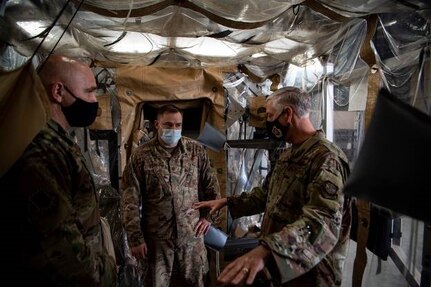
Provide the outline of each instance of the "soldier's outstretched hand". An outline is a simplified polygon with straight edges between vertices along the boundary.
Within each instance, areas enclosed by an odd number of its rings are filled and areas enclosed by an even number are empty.
[[[226,198],[222,198],[220,199],[213,200],[207,201],[203,201],[192,204],[194,209],[209,208],[210,209],[209,214],[212,215],[220,209],[224,207],[227,203],[227,199]]]

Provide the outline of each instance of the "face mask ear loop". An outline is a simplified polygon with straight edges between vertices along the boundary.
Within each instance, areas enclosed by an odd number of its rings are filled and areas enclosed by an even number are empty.
[[[283,110],[283,112],[285,115],[287,123],[287,125],[290,125],[289,120],[288,122],[289,118],[289,114],[287,113],[288,109],[288,107],[284,107]],[[290,108],[292,112],[292,117],[293,115],[293,109],[292,107]]]
[[[63,84],[64,89],[75,99],[78,99],[78,97],[76,97],[74,93],[73,93],[68,89],[66,85]]]
[[[287,117],[286,108],[284,107],[283,106],[282,111],[280,115],[280,117],[283,115]]]

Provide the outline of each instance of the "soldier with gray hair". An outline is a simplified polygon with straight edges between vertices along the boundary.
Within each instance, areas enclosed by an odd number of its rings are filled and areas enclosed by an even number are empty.
[[[342,189],[349,172],[348,160],[340,148],[326,139],[323,131],[315,129],[309,118],[311,99],[310,95],[294,87],[286,87],[275,92],[267,98],[266,107],[268,131],[272,137],[292,144],[281,155],[267,177],[263,187],[256,187],[249,193],[244,192],[240,195],[195,204],[194,208],[210,208],[212,214],[227,205],[233,218],[252,215],[264,212],[258,247],[239,257],[226,266],[218,278],[219,283],[236,285],[244,281],[248,284],[253,284],[257,276],[262,277],[262,273],[268,274],[264,280],[272,280],[276,286],[340,286],[349,236],[351,219],[350,200],[343,195]]]

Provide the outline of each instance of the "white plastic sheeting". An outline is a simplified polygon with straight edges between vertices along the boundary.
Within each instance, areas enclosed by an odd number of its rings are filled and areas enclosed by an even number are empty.
[[[423,104],[423,88],[419,88],[420,79],[428,76],[430,30],[431,2],[424,0],[395,1],[391,0],[351,0],[347,1],[311,0],[271,0],[267,1],[253,0],[208,1],[178,0],[145,0],[115,1],[87,0],[31,1],[3,1],[0,11],[2,67],[7,70],[20,66],[36,49],[40,43],[39,56],[52,52],[90,59],[111,67],[125,64],[166,67],[178,67],[241,66],[258,78],[254,82],[261,82],[273,75],[280,75],[282,84],[294,82],[296,86],[310,90],[325,77],[339,84],[347,85],[356,84],[350,91],[352,99],[362,90],[371,65],[375,63],[382,75],[384,84],[394,93],[409,95],[407,99],[424,110],[428,109],[428,103]],[[293,79],[289,65],[314,70],[317,62],[323,67],[311,76],[308,72],[300,73]],[[361,53],[368,44],[372,46],[374,55],[368,55],[368,59]],[[363,99],[353,106],[353,110],[363,110]],[[377,22],[372,22],[372,15],[377,16]],[[329,73],[328,64],[333,68]]]
[[[341,6],[345,5],[344,10],[349,17],[333,13],[338,18],[332,19],[312,9],[320,1],[111,1],[62,1],[6,1],[4,16],[6,31],[2,32],[2,40],[12,45],[20,53],[29,57],[45,35],[43,47],[44,52],[51,51],[55,46],[55,51],[115,63],[125,63],[166,66],[177,65],[198,67],[212,65],[224,65],[241,63],[275,65],[281,62],[288,62],[303,66],[309,60],[330,53],[334,46],[344,43],[355,43],[360,46],[363,38],[356,30],[358,25],[365,20],[357,17],[379,12],[414,11],[407,5],[393,5],[392,1],[321,1],[320,11],[339,12]],[[352,42],[352,30],[358,38]],[[71,19],[66,34],[62,34]],[[349,55],[354,59],[355,53]]]

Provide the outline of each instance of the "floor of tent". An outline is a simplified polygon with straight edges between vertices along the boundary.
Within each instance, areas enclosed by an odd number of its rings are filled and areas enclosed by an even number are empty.
[[[390,257],[385,261],[379,261],[378,257],[367,250],[367,263],[363,277],[362,286],[373,287],[409,287],[415,285],[410,285],[403,274]],[[421,271],[422,250],[423,228],[423,224],[419,222],[415,238],[410,237],[416,227],[413,225],[413,221],[409,218],[405,218],[402,222],[402,227],[401,248],[407,257],[407,258],[411,258],[419,272]],[[354,261],[356,253],[356,242],[352,240],[350,242],[348,256],[343,275],[343,282],[342,287],[352,287],[352,277]],[[413,239],[417,238],[420,243],[416,244]]]

